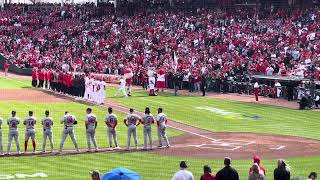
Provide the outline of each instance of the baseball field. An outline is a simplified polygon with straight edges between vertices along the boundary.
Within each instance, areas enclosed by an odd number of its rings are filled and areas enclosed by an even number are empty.
[[[54,119],[53,133],[55,150],[58,149],[63,126],[59,122],[65,111],[70,111],[78,120],[75,130],[76,138],[83,153],[65,154],[58,155],[54,154],[44,154],[13,156],[0,156],[0,179],[8,179],[9,175],[14,178],[16,174],[28,174],[43,173],[48,175],[47,179],[90,179],[89,171],[96,169],[103,173],[117,167],[124,167],[134,170],[147,180],[169,180],[178,169],[179,160],[187,160],[190,170],[197,180],[201,177],[203,165],[209,165],[216,172],[223,167],[223,158],[229,155],[232,159],[232,166],[238,170],[241,180],[247,179],[249,167],[252,163],[251,157],[256,154],[262,156],[262,164],[266,167],[267,179],[273,179],[273,170],[276,166],[276,159],[284,158],[291,167],[292,177],[306,177],[312,171],[320,171],[320,120],[318,111],[304,111],[273,105],[267,105],[248,102],[241,102],[231,96],[223,98],[187,96],[174,96],[169,93],[160,93],[155,97],[149,97],[147,92],[142,90],[133,90],[133,96],[128,98],[118,97],[113,97],[117,87],[107,87],[107,100],[105,106],[97,106],[45,91],[31,88],[29,79],[0,78],[0,116],[5,120],[9,117],[12,110],[17,110],[17,116],[22,119],[27,116],[29,110],[34,111],[37,118],[42,119],[45,110],[50,110],[51,115]],[[146,106],[150,107],[152,113],[156,114],[157,107],[163,107],[165,112],[170,119],[168,131],[172,147],[168,149],[158,149],[151,151],[133,151],[129,152],[123,151],[118,152],[106,151],[95,153],[85,153],[86,147],[86,142],[84,120],[86,107],[91,107],[98,118],[97,137],[98,146],[102,149],[108,147],[108,142],[106,128],[102,121],[106,114],[107,106],[113,106],[120,120],[117,130],[120,147],[125,147],[127,141],[126,128],[122,122],[126,112],[132,107],[138,111],[143,112]],[[36,128],[37,151],[41,151],[42,139],[42,127],[37,123]],[[4,122],[2,131],[3,147],[5,152],[7,144],[8,126]],[[19,127],[20,137],[20,145],[23,147],[25,129],[21,123]],[[64,149],[74,150],[74,147],[69,137],[65,144]],[[143,135],[142,127],[138,127],[138,141],[141,146]],[[156,127],[153,133],[154,144],[157,145]],[[15,151],[15,143],[12,143],[12,151]],[[32,145],[29,141],[29,151]]]

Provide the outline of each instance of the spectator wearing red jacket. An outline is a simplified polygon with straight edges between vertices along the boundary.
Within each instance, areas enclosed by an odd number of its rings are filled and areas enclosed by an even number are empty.
[[[53,79],[53,74],[52,70],[48,70],[46,73],[46,85],[47,89],[51,89],[51,83]]]
[[[58,76],[58,85],[57,86],[58,92],[62,92],[63,88],[63,77],[64,75],[62,71],[59,71]]]
[[[158,74],[157,77],[157,90],[161,89],[161,92],[163,92],[165,87],[165,77],[166,75],[164,69],[160,69]]]
[[[6,60],[3,65],[5,74],[5,76],[9,76],[8,75],[7,72],[8,74],[9,65],[7,60]]]
[[[68,78],[69,78],[67,73],[63,73],[62,88],[62,92],[65,93],[68,91],[68,82],[69,82]]]
[[[200,180],[216,180],[214,173],[213,175],[210,167],[206,165],[206,166],[203,167],[204,174],[200,177]]]
[[[74,81],[73,74],[72,73],[68,73],[67,83],[68,93],[68,94],[73,95],[75,95],[74,90],[73,86],[74,88]]]
[[[253,158],[253,163],[259,164],[258,165],[260,170],[260,172],[261,170],[266,177],[266,172],[265,168],[261,163],[261,158],[259,156],[255,155]],[[253,168],[251,167],[250,166],[249,174],[253,172]]]
[[[45,71],[42,69],[41,69],[38,74],[38,79],[39,81],[38,88],[43,88],[44,86],[45,75]]]
[[[37,70],[38,69],[34,68],[32,70],[32,85],[33,87],[37,87],[38,75]]]

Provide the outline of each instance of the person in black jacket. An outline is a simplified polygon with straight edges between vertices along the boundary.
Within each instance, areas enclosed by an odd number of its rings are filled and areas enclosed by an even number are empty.
[[[290,80],[287,86],[287,95],[288,101],[293,101],[294,91],[294,86],[292,82]]]
[[[180,85],[180,75],[177,73],[176,72],[173,76],[174,93],[176,97],[177,95],[177,93],[179,89]]]
[[[290,180],[290,170],[288,166],[284,160],[283,159],[279,159],[278,162],[278,166],[274,171],[274,180]]]
[[[225,167],[219,171],[218,172],[216,175],[216,180],[239,180],[239,176],[237,171],[233,168],[230,166],[231,162],[231,159],[228,157],[227,156],[224,160],[224,163]]]
[[[200,88],[202,92],[202,96],[205,96],[205,92],[207,85],[207,80],[205,75],[203,74],[201,77],[201,81]]]

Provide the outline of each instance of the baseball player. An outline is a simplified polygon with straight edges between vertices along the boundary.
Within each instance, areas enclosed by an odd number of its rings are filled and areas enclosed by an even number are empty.
[[[86,76],[85,79],[85,90],[84,97],[82,97],[86,100],[90,99],[89,98],[89,93],[90,89],[89,91],[90,87],[89,80],[90,80],[88,76]]]
[[[170,146],[166,133],[166,129],[167,119],[166,115],[163,113],[163,109],[162,108],[158,108],[158,115],[156,117],[157,124],[158,130],[158,134],[159,146],[157,147],[162,147],[162,140],[163,138],[166,143],[166,147],[169,148]]]
[[[131,135],[133,135],[134,140],[135,144],[135,149],[137,149],[138,141],[137,143],[136,128],[138,125],[139,127],[140,121],[141,118],[138,115],[134,114],[134,110],[132,109],[130,109],[130,112],[124,120],[124,123],[127,127],[127,139],[128,137],[127,146],[127,150],[130,150]]]
[[[126,82],[123,77],[122,79],[121,77],[120,82],[120,87],[116,93],[115,96],[119,96],[118,95],[121,91],[123,93],[125,97],[129,97],[128,96],[125,89],[126,89]]]
[[[10,150],[12,141],[12,138],[14,138],[16,143],[17,149],[17,153],[20,154],[20,148],[19,137],[18,126],[20,123],[20,118],[16,117],[16,111],[12,111],[12,117],[10,117],[7,121],[7,123],[9,126],[8,142],[7,147],[7,152],[8,156],[10,154]]]
[[[64,116],[61,120],[61,124],[64,124],[64,128],[62,134],[62,138],[60,143],[59,152],[60,154],[62,151],[62,149],[67,136],[68,135],[69,135],[75,147],[77,152],[80,152],[78,146],[77,141],[76,143],[75,135],[73,130],[73,126],[77,124],[76,118],[67,111],[66,111]]]
[[[147,145],[148,147],[147,140],[149,137],[149,140],[150,149],[152,149],[152,129],[151,127],[154,122],[154,118],[150,111],[149,107],[146,107],[145,109],[145,113],[144,117],[140,120],[142,122],[140,123],[144,125],[144,145],[143,150],[147,150]]]
[[[98,150],[98,148],[95,135],[96,131],[97,123],[97,117],[92,113],[92,109],[91,108],[87,108],[86,112],[87,114],[85,118],[86,134],[88,149],[87,153],[88,152],[91,152],[91,142],[92,141],[93,144],[95,148],[95,152],[99,151]],[[91,140],[90,142],[90,138]]]
[[[93,77],[90,77],[89,80],[88,84],[89,90],[88,88],[89,93],[88,91],[89,95],[88,101],[89,99],[89,101],[93,101],[93,97],[94,87],[94,83],[93,85],[94,81]]]
[[[34,127],[36,123],[36,119],[33,115],[33,111],[29,111],[28,116],[29,114],[29,116],[25,118],[23,123],[26,127],[25,140],[24,146],[25,148],[24,153],[26,153],[27,152],[28,142],[30,138],[31,137],[33,148],[33,152],[35,152],[36,148],[35,134],[35,130]]]
[[[2,126],[3,120],[4,119],[0,118],[0,155],[3,155],[3,151],[2,140]]]
[[[54,151],[52,135],[53,118],[51,117],[49,117],[50,112],[47,109],[45,112],[45,118],[42,119],[42,124],[44,132],[43,135],[43,139],[42,152],[44,153],[46,150],[46,142],[47,138],[49,138],[51,150],[51,153],[55,152]]]
[[[116,128],[118,121],[117,115],[113,114],[113,110],[110,106],[108,109],[108,113],[110,113],[106,116],[105,121],[106,124],[108,129],[107,130],[109,141],[110,149],[114,148],[113,147],[113,145],[112,138],[113,138],[115,146],[115,148],[119,148],[118,145],[117,139]]]
[[[103,79],[101,82],[100,80],[100,85],[101,87],[99,95],[100,94],[99,96],[100,98],[99,104],[104,104],[105,100],[106,83]]]
[[[97,97],[99,89],[100,91],[100,86],[98,81],[95,79],[93,79],[92,88],[93,86],[92,95],[92,101],[96,103],[97,103],[97,98],[99,97]]]

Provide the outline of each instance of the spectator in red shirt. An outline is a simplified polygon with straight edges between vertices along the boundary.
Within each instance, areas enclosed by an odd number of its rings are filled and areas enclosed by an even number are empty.
[[[53,74],[52,70],[48,70],[46,73],[46,87],[49,89],[51,89],[51,83],[53,79]]]
[[[33,87],[37,87],[38,75],[37,70],[38,69],[34,68],[32,70],[32,85]]]
[[[265,167],[261,164],[261,160],[259,156],[255,155],[253,158],[253,163],[259,164],[258,165],[260,170],[263,171],[263,172],[266,177],[266,172]],[[253,168],[251,167],[250,166],[249,174],[253,172]]]
[[[74,78],[72,73],[69,73],[68,76],[67,80],[68,80],[67,84],[68,90],[68,94],[73,95],[75,95],[73,85],[74,87]]]
[[[214,173],[213,175],[211,169],[209,166],[205,165],[203,168],[204,173],[201,177],[200,180],[216,180]]]
[[[64,73],[60,70],[58,74],[58,81],[57,90],[58,92],[62,92],[64,85],[63,86],[63,81]]]
[[[39,81],[38,88],[43,88],[44,87],[45,73],[43,69],[41,69],[38,74],[38,79]]]

